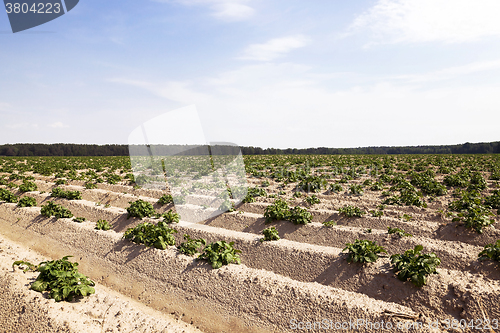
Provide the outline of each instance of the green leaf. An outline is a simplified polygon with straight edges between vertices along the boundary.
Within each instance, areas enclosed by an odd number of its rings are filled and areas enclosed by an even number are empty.
[[[47,283],[45,282],[40,281],[36,281],[32,283],[31,288],[32,289],[38,292],[42,292],[46,290],[47,288]]]

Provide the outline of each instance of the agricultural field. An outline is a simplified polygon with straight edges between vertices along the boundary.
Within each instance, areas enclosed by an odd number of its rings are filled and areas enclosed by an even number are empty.
[[[419,332],[494,332],[500,330],[500,155],[254,155],[243,157],[247,186],[232,187],[229,196],[215,195],[213,191],[227,186],[222,177],[179,169],[163,171],[170,180],[169,172],[206,181],[185,183],[163,188],[144,188],[148,176],[133,173],[129,157],[0,157],[0,253],[2,257],[1,284],[19,292],[1,295],[0,325],[20,329],[9,317],[19,317],[25,307],[33,320],[49,322],[54,329],[37,327],[37,331],[85,332],[296,332],[352,331]],[[210,217],[198,223],[191,223],[190,211],[209,212],[199,215]],[[51,275],[69,277],[62,282],[50,280]]]

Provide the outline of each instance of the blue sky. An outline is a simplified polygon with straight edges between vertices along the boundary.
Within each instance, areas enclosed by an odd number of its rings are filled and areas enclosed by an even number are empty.
[[[232,142],[239,145],[283,148],[423,145],[494,141],[500,141],[500,3],[496,0],[362,0],[358,1],[248,0],[82,0],[72,11],[50,23],[12,35],[6,13],[0,15],[0,143],[32,142],[51,143],[127,143],[129,134],[139,125],[173,110],[191,105],[197,108],[207,142]],[[173,134],[184,127],[172,122],[159,127]]]

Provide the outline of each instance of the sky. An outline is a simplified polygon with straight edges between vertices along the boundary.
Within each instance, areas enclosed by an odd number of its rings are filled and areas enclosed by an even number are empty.
[[[200,138],[199,127],[185,124],[196,109],[206,142],[228,142],[243,146],[284,148],[437,145],[500,141],[500,2],[496,0],[322,0],[81,0],[74,9],[57,19],[37,27],[13,34],[6,13],[0,15],[0,143],[52,143],[127,144],[131,133],[144,124],[155,124],[154,131],[165,131],[166,137]],[[189,117],[183,120],[181,110],[190,110]]]

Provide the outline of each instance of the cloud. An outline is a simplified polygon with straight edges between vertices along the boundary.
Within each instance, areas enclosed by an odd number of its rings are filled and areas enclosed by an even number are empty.
[[[251,0],[155,0],[158,2],[173,2],[178,3],[182,5],[189,6],[205,6],[209,7],[212,11],[212,15],[217,18],[222,20],[229,21],[240,21],[245,20],[249,18],[254,15],[255,10],[251,7],[246,4]]]
[[[16,130],[19,129],[25,129],[29,128],[34,129],[38,128],[38,124],[32,123],[13,123],[15,124],[9,124],[4,126],[7,127],[7,128]]]
[[[54,123],[53,123],[49,125],[48,126],[52,128],[66,128],[70,126],[64,124],[61,122],[56,122]]]
[[[240,3],[226,1],[213,5],[212,7],[214,11],[213,15],[218,18],[225,20],[236,20],[234,21],[244,20],[250,17],[254,14],[254,9],[244,4]]]
[[[475,74],[480,72],[500,70],[500,60],[495,60],[493,61],[487,61],[470,63],[465,65],[447,68],[437,71],[430,72],[421,74],[405,75],[401,75],[390,77],[390,79],[400,79],[408,81],[408,82],[417,83],[446,80],[453,79],[467,75]]]
[[[362,30],[369,30],[373,35],[374,43],[410,43],[433,42],[455,43],[474,42],[489,37],[500,37],[500,2],[496,0],[478,0],[474,1],[464,0],[380,0],[370,9],[356,18],[348,30],[350,34]]]
[[[2,102],[0,102],[0,111],[4,111],[10,108],[12,106],[8,103]]]
[[[430,87],[389,81],[363,84],[345,82],[345,77],[338,78],[340,88],[329,88],[313,74],[311,68],[295,64],[257,63],[211,77],[204,77],[182,82],[167,81],[149,82],[129,80],[119,80],[123,83],[143,88],[170,99],[174,98],[186,105],[195,104],[200,112],[207,141],[228,141],[243,145],[305,148],[313,146],[346,147],[388,145],[452,144],[468,141],[472,142],[493,141],[498,137],[498,128],[500,102],[497,97],[500,93],[500,86]],[[472,64],[442,71],[454,74],[468,73],[489,65]]]
[[[309,39],[303,35],[296,35],[285,37],[272,39],[265,43],[261,44],[251,44],[244,50],[243,54],[239,59],[249,60],[264,61],[270,61],[283,56],[287,53],[295,49],[303,47],[307,45],[309,41]]]
[[[196,93],[189,87],[193,84],[189,81],[178,81],[156,82],[150,82],[138,80],[134,80],[123,78],[113,78],[106,81],[122,84],[133,86],[145,89],[156,95],[170,100],[188,105],[198,103],[207,103],[211,98],[211,96],[203,93]]]

